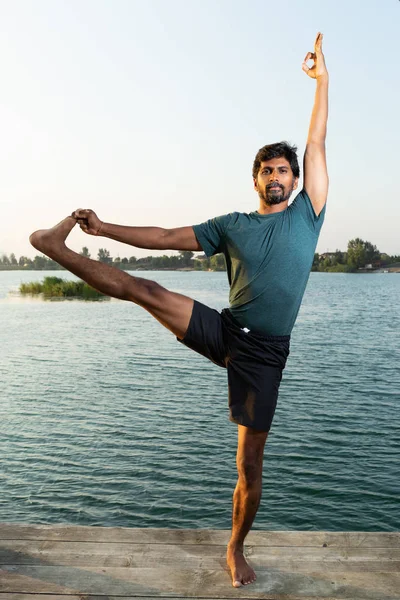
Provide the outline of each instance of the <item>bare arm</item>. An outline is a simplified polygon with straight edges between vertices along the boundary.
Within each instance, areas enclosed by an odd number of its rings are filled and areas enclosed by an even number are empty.
[[[168,249],[182,250],[201,251],[203,250],[196,237],[192,226],[188,226],[184,227],[164,230],[166,231],[165,237],[167,246],[165,247]]]
[[[193,227],[189,226],[172,229],[168,229],[157,227],[137,227],[121,226],[108,223],[104,223],[100,235],[140,248],[170,250],[184,250],[201,251],[202,249],[197,240],[194,233]]]
[[[123,226],[104,222],[98,235],[140,248],[153,249],[166,249],[165,242],[165,235],[166,231],[164,228],[156,227],[145,227]]]
[[[315,100],[311,118],[304,160],[304,187],[313,205],[316,213],[318,216],[326,202],[327,198],[329,183],[326,160],[325,142],[327,129],[328,109],[328,96],[329,76],[326,67],[323,53],[322,52],[322,34],[319,33],[316,40],[314,53],[308,53],[303,64],[303,70],[317,82]],[[305,64],[309,57],[314,60],[314,65],[310,68]]]
[[[157,227],[139,227],[123,226],[110,223],[102,222],[92,210],[87,209],[78,209],[71,214],[77,221],[83,231],[90,235],[101,236],[134,246],[139,248],[167,250],[184,250],[201,251],[202,249],[197,240],[192,226],[168,229]]]

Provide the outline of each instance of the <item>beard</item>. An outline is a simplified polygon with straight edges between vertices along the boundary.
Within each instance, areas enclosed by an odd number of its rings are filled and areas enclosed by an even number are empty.
[[[289,190],[285,193],[284,187],[280,186],[278,190],[271,190],[266,187],[265,192],[259,194],[260,197],[268,206],[277,205],[288,200],[293,190],[293,183]]]

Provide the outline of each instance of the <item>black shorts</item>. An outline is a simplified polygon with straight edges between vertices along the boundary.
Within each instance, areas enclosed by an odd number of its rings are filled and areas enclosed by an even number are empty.
[[[216,364],[227,369],[228,381],[228,398],[230,413],[230,421],[262,431],[269,431],[276,408],[279,387],[290,350],[290,336],[265,336],[252,332],[245,332],[227,309],[223,309],[221,313],[195,300],[189,326],[184,338],[180,342],[204,356]]]

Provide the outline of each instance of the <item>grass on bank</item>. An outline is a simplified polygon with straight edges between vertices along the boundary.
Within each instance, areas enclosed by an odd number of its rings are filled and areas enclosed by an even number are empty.
[[[84,282],[80,280],[76,281],[70,281],[60,278],[52,276],[48,276],[41,282],[21,283],[19,290],[22,295],[37,295],[42,294],[46,298],[78,298],[88,300],[94,300],[103,299],[108,297],[94,289]]]

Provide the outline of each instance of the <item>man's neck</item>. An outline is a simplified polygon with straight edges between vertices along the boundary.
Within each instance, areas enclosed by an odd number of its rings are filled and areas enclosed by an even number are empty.
[[[268,205],[264,203],[260,203],[260,208],[259,206],[258,213],[261,214],[271,214],[281,212],[287,209],[288,207],[288,201],[285,201],[280,203],[276,205]]]

